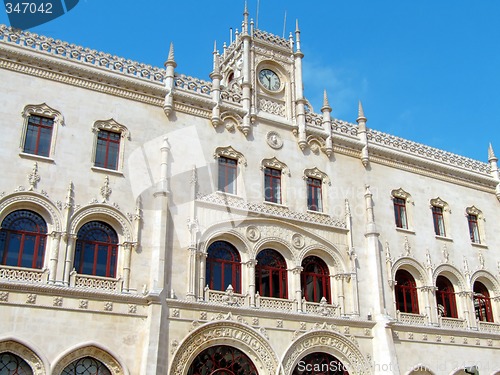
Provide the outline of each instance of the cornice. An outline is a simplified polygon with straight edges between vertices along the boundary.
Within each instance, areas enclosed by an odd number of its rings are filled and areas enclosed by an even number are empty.
[[[478,330],[451,329],[432,326],[423,326],[409,325],[407,324],[394,322],[387,325],[394,331],[403,332],[409,332],[427,334],[444,335],[458,337],[479,338],[486,339],[493,338],[498,339],[500,335],[495,333],[478,331]],[[433,343],[430,340],[429,343]]]

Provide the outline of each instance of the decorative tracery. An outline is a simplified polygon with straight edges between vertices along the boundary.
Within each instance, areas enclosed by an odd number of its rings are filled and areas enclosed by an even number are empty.
[[[75,361],[70,364],[63,370],[61,375],[111,375],[110,370],[101,362],[91,357],[84,357]]]
[[[8,352],[0,353],[0,374],[5,375],[32,375],[33,371],[26,361],[20,357],[12,353]]]
[[[187,375],[257,375],[258,373],[255,366],[249,358],[241,351],[233,347],[227,346],[215,346],[206,349],[199,354],[192,363],[188,371]]]
[[[347,375],[349,374],[342,362],[330,354],[322,352],[314,352],[309,354],[300,360],[291,375]]]

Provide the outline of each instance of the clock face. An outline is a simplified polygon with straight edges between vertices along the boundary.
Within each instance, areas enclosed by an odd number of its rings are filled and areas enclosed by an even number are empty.
[[[259,73],[259,81],[264,88],[271,91],[279,91],[281,84],[280,80],[277,74],[273,71],[269,69],[262,69]]]

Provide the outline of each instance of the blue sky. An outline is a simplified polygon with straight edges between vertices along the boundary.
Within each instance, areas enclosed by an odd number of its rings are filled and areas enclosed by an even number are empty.
[[[321,106],[323,90],[327,90],[334,117],[354,123],[357,116],[357,101],[362,100],[369,127],[486,162],[488,143],[492,143],[499,157],[500,151],[498,132],[500,105],[500,2],[496,0],[378,0],[260,0],[258,23],[259,28],[281,36],[285,25],[285,36],[295,29],[295,20],[299,19],[304,57],[305,93],[317,113]],[[229,28],[241,28],[243,0],[182,1],[160,0],[131,1],[127,0],[80,0],[80,4],[63,16],[29,31],[156,66],[162,66],[167,56],[169,43],[174,42],[177,72],[209,80],[214,40],[221,48],[224,41],[229,41]],[[257,0],[248,0],[250,18],[257,19]],[[8,24],[7,14],[0,12],[0,23]]]

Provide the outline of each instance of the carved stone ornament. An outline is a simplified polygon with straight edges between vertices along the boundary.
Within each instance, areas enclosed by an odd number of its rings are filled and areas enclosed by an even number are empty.
[[[268,159],[263,159],[261,163],[261,169],[268,168],[276,169],[281,171],[283,175],[289,175],[289,170],[288,166],[280,161],[275,157]]]
[[[410,194],[405,191],[401,188],[390,191],[392,192],[391,193],[391,196],[395,198],[397,198],[404,199],[405,201],[409,199],[410,198]]]
[[[61,374],[66,367],[74,361],[84,357],[89,356],[94,358],[101,362],[105,365],[112,375],[124,375],[125,373],[122,367],[118,361],[111,355],[107,352],[99,347],[93,345],[89,345],[75,350],[66,355],[58,361],[58,362],[54,367],[51,373],[56,374]]]
[[[237,160],[239,165],[240,164],[246,166],[247,164],[246,158],[240,152],[235,150],[232,146],[229,146],[225,147],[218,147],[215,151],[213,156],[216,159],[220,157],[225,157]]]
[[[260,230],[255,226],[249,226],[246,230],[246,234],[247,238],[251,241],[257,241],[260,239],[261,235]]]
[[[303,236],[301,234],[297,233],[296,233],[292,235],[292,243],[295,248],[299,249],[303,248],[305,244],[305,240]]]
[[[262,368],[262,373],[269,374],[276,374],[278,367],[278,361],[272,348],[263,335],[251,327],[237,322],[224,320],[208,323],[197,327],[190,335],[182,341],[172,360],[172,364],[170,368],[169,374],[174,375],[179,375],[186,374],[191,363],[196,356],[204,348],[210,343],[211,346],[221,344],[233,346],[244,352],[251,357],[257,368]]]
[[[105,203],[109,198],[112,192],[112,190],[109,186],[109,176],[106,176],[105,179],[103,186],[100,188],[100,192],[103,199],[102,198],[102,203]]]
[[[444,201],[439,197],[435,199],[433,199],[430,201],[431,207],[433,206],[435,207],[439,207],[443,209],[443,211],[448,211],[448,203]]]
[[[30,349],[21,343],[11,340],[8,340],[0,342],[0,352],[9,352],[14,354],[22,358],[28,363],[33,372],[30,372],[34,375],[43,375],[47,374],[44,364],[41,358]],[[6,373],[11,373],[10,371]]]
[[[122,138],[125,138],[130,140],[130,134],[128,128],[111,118],[112,119],[106,120],[101,120],[94,122],[92,129],[94,132],[98,132],[100,130],[104,130],[120,134]]]
[[[473,215],[477,216],[478,220],[482,215],[482,211],[477,208],[478,207],[472,206],[466,208],[466,214],[469,215]]]
[[[304,170],[304,179],[311,178],[313,178],[321,180],[324,184],[331,185],[330,179],[329,179],[327,174],[321,171],[316,167],[313,168]]]
[[[30,191],[34,191],[35,190],[38,183],[41,179],[41,178],[38,172],[38,164],[39,163],[35,162],[31,173],[28,175],[28,179],[29,183],[30,186],[28,190]]]
[[[281,149],[283,146],[283,141],[280,135],[275,131],[269,131],[266,137],[267,143],[271,148],[276,149]]]

